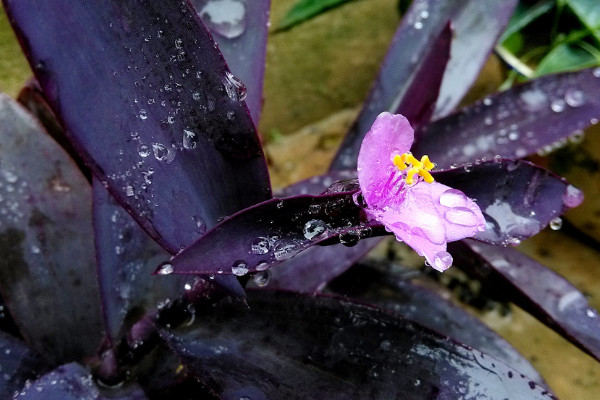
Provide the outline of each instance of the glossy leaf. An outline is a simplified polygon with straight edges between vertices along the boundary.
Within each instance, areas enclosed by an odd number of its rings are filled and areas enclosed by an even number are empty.
[[[117,344],[120,338],[140,316],[157,308],[160,303],[169,299],[174,300],[184,291],[185,279],[174,277],[159,277],[150,275],[158,264],[171,256],[148,236],[131,217],[118,204],[102,184],[94,179],[93,195],[94,227],[98,269],[98,278],[107,334],[114,344]]]
[[[24,385],[27,380],[35,379],[39,373],[45,372],[47,368],[41,360],[41,358],[33,353],[24,343],[8,334],[0,331],[0,373],[1,371],[4,379],[0,379],[0,397],[7,399],[9,398]]]
[[[581,191],[548,171],[529,162],[516,160],[501,160],[482,163],[476,165],[435,173],[435,179],[453,188],[461,190],[468,196],[475,199],[485,218],[487,227],[486,231],[478,233],[474,238],[487,243],[500,245],[517,244],[522,240],[532,236],[548,225],[551,220],[559,216],[567,210],[580,204],[584,197]]]
[[[262,98],[270,5],[270,0],[191,0],[192,4],[202,19],[205,25],[210,31],[233,74],[245,84],[247,91],[246,103],[256,126],[259,122],[262,106]]]
[[[183,363],[202,381],[214,388],[223,399],[256,398],[278,398],[295,399],[318,398],[336,399],[359,398],[379,399],[402,398],[408,400],[430,398],[525,399],[552,399],[552,395],[534,382],[489,356],[445,338],[410,321],[398,318],[376,309],[333,298],[258,291],[249,295],[248,304],[226,303],[202,311],[196,325],[171,331],[165,330],[160,334],[182,358]]]
[[[135,386],[108,390],[105,396],[101,389],[97,386],[88,370],[76,363],[70,363],[59,367],[29,384],[14,397],[15,399],[32,400],[106,400],[110,399],[117,400],[146,400],[147,398],[141,389]]]
[[[91,190],[86,180],[65,152],[44,132],[42,127],[22,107],[5,95],[0,95],[0,247],[0,286],[11,313],[24,337],[33,349],[55,362],[70,360],[94,353],[102,334],[100,308],[95,277],[95,267],[91,213]]]
[[[343,192],[317,196],[300,196],[283,199],[273,199],[244,210],[221,223],[201,239],[178,254],[166,264],[158,268],[157,273],[169,272],[191,274],[226,274],[244,275],[249,272],[261,271],[290,258],[307,248],[326,241],[341,242],[353,246],[362,238],[372,236],[373,230],[369,223],[363,220],[361,209],[355,205],[351,195],[355,192]]]
[[[293,6],[288,11],[284,17],[283,21],[278,26],[278,30],[285,30],[323,13],[327,10],[340,6],[353,0],[296,0]]]
[[[600,317],[597,311],[591,308],[584,295],[564,278],[532,259],[514,249],[498,247],[467,241],[454,244],[459,259],[455,259],[457,265],[473,273],[496,291],[508,296],[513,301],[597,360],[600,360]]]
[[[380,272],[380,268],[358,265],[331,283],[328,288],[335,293],[371,304],[417,323],[434,331],[442,333],[460,342],[483,352],[512,367],[541,384],[545,386],[543,379],[527,359],[522,355],[505,340],[485,325],[478,319],[435,292],[435,288],[425,288],[401,276],[395,276],[389,269]]]
[[[202,226],[212,227],[219,218],[270,197],[267,169],[258,138],[244,101],[245,88],[229,71],[213,40],[190,5],[186,1],[158,2],[145,1],[77,2],[58,0],[45,2],[5,0],[6,9],[48,100],[62,121],[68,134],[96,176],[107,185],[118,200],[156,241],[173,254],[204,234]]]
[[[565,1],[582,22],[596,38],[600,43],[600,11],[597,2],[593,0],[565,0]]]
[[[491,159],[497,155],[509,158],[521,158],[553,145],[554,142],[566,141],[569,135],[576,134],[591,124],[597,122],[600,115],[600,70],[586,70],[578,72],[542,77],[482,100],[450,116],[434,122],[426,127],[421,141],[412,148],[416,155],[427,154],[443,169],[453,164],[463,164],[485,157]]]
[[[570,71],[574,71],[586,68],[597,66],[599,62],[595,55],[585,49],[574,44],[563,43],[553,48],[539,63],[535,71],[537,76],[554,73]]]
[[[358,153],[363,139],[378,115],[384,111],[403,114],[415,128],[428,122],[433,112],[446,66],[450,56],[450,41],[453,33],[443,16],[436,16],[436,22],[446,25],[435,26],[433,21],[428,21],[425,29],[423,28],[425,20],[422,16],[425,11],[421,6],[413,5],[398,28],[376,79],[357,119],[346,135],[331,165],[330,170],[355,169]],[[417,22],[422,27],[417,30]]]

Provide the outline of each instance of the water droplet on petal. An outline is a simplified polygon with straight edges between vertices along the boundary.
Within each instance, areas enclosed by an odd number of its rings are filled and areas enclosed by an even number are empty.
[[[585,102],[585,97],[583,92],[579,90],[571,88],[567,90],[565,94],[564,99],[567,104],[572,107],[577,107],[582,106]]]
[[[593,70],[593,75],[598,78],[600,78],[600,67],[598,67]]]
[[[166,161],[169,165],[174,159],[176,154],[175,151],[160,143],[153,143],[152,146],[152,150],[157,161]]]
[[[456,207],[446,211],[444,216],[447,221],[458,225],[465,226],[469,226],[469,227],[478,225],[479,221],[475,213],[471,210],[467,208],[463,207]]]
[[[223,81],[223,85],[229,98],[235,101],[243,101],[246,97],[246,88],[244,84],[239,79],[229,72],[226,72]]]
[[[452,265],[453,259],[453,258],[450,253],[449,253],[445,251],[440,251],[435,254],[433,267],[439,271],[443,271],[447,269]]]
[[[572,143],[573,144],[578,144],[582,143],[585,137],[585,132],[581,130],[576,130],[578,131],[575,131],[569,136],[568,141]]]
[[[549,225],[552,230],[560,230],[562,226],[562,220],[560,217],[556,217],[550,221]]]
[[[271,271],[267,270],[263,270],[265,271],[258,272],[253,275],[253,280],[256,285],[260,287],[264,287],[264,286],[268,285],[269,282],[271,278]]]
[[[145,109],[141,109],[139,113],[139,118],[143,120],[147,119],[147,111]]]
[[[562,197],[563,203],[568,207],[575,207],[581,204],[583,200],[584,196],[582,191],[572,185],[568,185]]]
[[[183,147],[186,149],[192,149],[196,148],[197,144],[197,134],[189,130],[183,130]]]
[[[264,271],[268,269],[269,267],[269,263],[265,262],[262,262],[258,263],[256,267],[255,266],[256,271]]]
[[[354,230],[349,230],[349,231],[342,233],[338,236],[340,243],[347,247],[352,247],[356,245],[359,241],[360,240],[360,236],[358,232]]]
[[[457,207],[464,207],[467,205],[468,199],[466,195],[460,191],[456,189],[449,189],[440,195],[439,203],[444,206],[452,208]]]
[[[231,268],[232,273],[237,276],[242,276],[248,273],[249,270],[248,270],[246,262],[242,260],[238,260],[233,263],[233,264]]]
[[[251,244],[250,249],[250,253],[253,254],[260,255],[268,253],[270,249],[270,244],[268,238],[264,237],[257,237]]]
[[[303,233],[305,238],[310,240],[317,239],[324,233],[325,233],[328,227],[326,223],[321,220],[315,219],[309,221],[304,225],[303,229]]]
[[[566,104],[564,100],[562,99],[556,99],[551,102],[551,108],[553,112],[559,113],[565,110],[565,106]]]
[[[172,264],[171,264],[167,262],[160,265],[156,273],[162,275],[168,275],[174,272],[174,268],[173,268]]]
[[[240,36],[244,33],[247,24],[246,19],[246,9],[244,4],[238,0],[211,0],[200,10],[199,14],[205,24],[209,27],[211,31],[216,33],[228,39],[233,39]]]

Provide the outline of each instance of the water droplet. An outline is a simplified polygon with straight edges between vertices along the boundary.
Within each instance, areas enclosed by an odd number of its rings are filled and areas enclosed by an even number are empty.
[[[18,181],[18,177],[14,172],[6,170],[2,170],[2,174],[5,180],[9,183],[15,183]]]
[[[569,136],[568,141],[572,143],[573,144],[578,144],[582,143],[585,137],[585,132],[581,130],[576,130],[578,131],[575,131]]]
[[[506,166],[507,171],[511,172],[515,170],[519,167],[520,163],[518,161],[515,161],[508,163]]]
[[[246,262],[242,260],[238,260],[233,263],[233,264],[231,268],[232,273],[237,276],[242,276],[248,273],[249,270],[248,270]]]
[[[145,109],[141,109],[139,113],[139,118],[143,120],[147,119],[147,111]]]
[[[508,136],[509,140],[514,141],[516,141],[519,137],[519,132],[517,131],[513,131],[508,134]]]
[[[264,271],[268,269],[269,267],[269,263],[265,262],[259,262],[256,267],[255,266],[256,271]]]
[[[483,103],[484,105],[489,106],[493,104],[493,100],[491,98],[487,97],[485,99],[484,97]]]
[[[129,184],[123,188],[127,197],[131,197],[134,196],[135,193],[134,188],[132,185]]]
[[[161,161],[166,161],[169,165],[174,159],[176,154],[175,151],[160,143],[152,143],[152,149],[156,160]]]
[[[581,204],[583,200],[584,196],[582,191],[572,185],[568,185],[562,197],[563,203],[568,207],[575,207]]]
[[[444,216],[446,220],[454,224],[464,226],[474,226],[478,225],[479,221],[475,213],[471,210],[467,208],[463,207],[455,207],[445,212]]]
[[[253,276],[253,280],[256,285],[260,287],[264,287],[264,286],[268,285],[269,282],[271,278],[271,271],[267,270],[263,270],[263,271],[255,273]]]
[[[433,267],[439,271],[443,271],[447,269],[452,265],[453,259],[450,253],[449,253],[445,251],[440,251],[435,254]]]
[[[414,28],[418,30],[421,30],[423,27],[423,23],[420,21],[416,21],[414,24]]]
[[[192,216],[192,218],[196,225],[196,231],[201,234],[205,234],[207,230],[207,226],[205,221],[199,216]]]
[[[238,0],[211,0],[200,10],[199,14],[205,24],[209,27],[211,31],[216,33],[228,39],[233,39],[242,35],[246,28],[246,9],[244,4]]]
[[[515,151],[515,157],[520,158],[525,157],[528,153],[527,149],[523,147],[518,147]]]
[[[460,191],[456,189],[449,189],[440,195],[439,203],[444,206],[452,208],[457,207],[465,207],[467,204],[467,198],[465,194]]]
[[[162,275],[168,275],[173,273],[174,271],[173,265],[167,262],[160,265],[156,273]]]
[[[593,309],[587,309],[586,311],[586,315],[590,318],[596,318],[597,314],[596,313]]]
[[[600,78],[600,67],[598,67],[593,70],[593,75],[598,78]]]
[[[577,107],[582,106],[585,102],[585,97],[583,92],[579,90],[571,88],[567,90],[565,94],[564,99],[567,104],[572,107]]]
[[[321,220],[315,219],[307,221],[303,228],[303,233],[305,238],[310,240],[317,239],[324,233],[325,233],[328,227],[326,223]]]
[[[560,230],[562,226],[562,220],[560,217],[556,217],[550,221],[549,225],[552,230]]]
[[[186,149],[192,149],[196,148],[197,144],[197,134],[189,130],[183,130],[183,147]]]
[[[551,107],[552,111],[559,113],[565,110],[565,106],[566,104],[564,100],[562,99],[556,99],[551,102]]]
[[[358,232],[354,230],[349,230],[349,231],[342,233],[338,236],[340,243],[344,245],[344,246],[351,247],[355,246],[359,241],[360,240],[360,236]]]
[[[429,16],[429,12],[426,10],[424,10],[420,12],[420,17],[424,19],[427,19]]]
[[[270,244],[268,238],[264,237],[259,237],[255,239],[254,240],[250,247],[250,253],[253,254],[260,255],[268,253],[270,249]]]
[[[235,101],[243,101],[246,97],[246,87],[239,79],[229,72],[226,72],[223,81],[223,85],[229,98]]]
[[[277,261],[282,261],[290,258],[297,254],[301,249],[298,243],[294,241],[288,242],[284,242],[282,241],[275,246],[274,252],[274,256]]]
[[[189,283],[185,283],[184,288],[187,292],[188,291],[192,289],[192,285]]]

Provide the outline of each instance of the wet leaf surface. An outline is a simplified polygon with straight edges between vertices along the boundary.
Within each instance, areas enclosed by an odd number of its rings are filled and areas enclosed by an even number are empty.
[[[597,311],[590,306],[583,293],[562,277],[536,261],[514,249],[487,245],[470,241],[453,243],[456,265],[474,274],[485,284],[504,296],[508,295],[511,300],[550,327],[597,360],[600,360],[600,317]]]
[[[200,379],[215,388],[223,399],[237,399],[241,397],[298,399],[313,398],[341,399],[354,398],[387,399],[391,398],[416,399],[430,398],[533,399],[553,398],[549,392],[518,372],[487,355],[459,344],[407,320],[398,318],[376,309],[333,298],[253,290],[249,295],[248,304],[226,303],[200,311],[199,322],[189,327],[162,331],[161,335],[180,356],[187,367]]]
[[[422,139],[413,148],[413,152],[418,155],[427,154],[442,168],[446,168],[453,164],[463,164],[483,158],[491,159],[497,156],[508,158],[521,158],[542,151],[548,152],[566,144],[569,140],[575,142],[582,139],[583,129],[598,121],[600,114],[600,69],[590,69],[582,71],[542,77],[486,98],[447,117],[436,121],[425,127]]]
[[[0,396],[3,398],[9,398],[24,385],[27,380],[36,378],[39,374],[45,371],[49,368],[42,362],[40,357],[36,355],[23,343],[19,340],[4,332],[0,332],[0,371],[3,375],[3,379],[0,379]]]
[[[211,33],[233,74],[245,84],[247,91],[247,95],[245,100],[255,125],[259,123],[262,106],[262,97],[270,5],[271,0],[191,0],[192,4]]]
[[[28,112],[6,95],[0,95],[0,284],[3,296],[23,336],[31,347],[54,362],[66,361],[93,354],[101,338],[102,328],[97,285],[95,279],[95,266],[91,212],[91,189],[85,178],[65,152],[50,138]]]
[[[185,1],[151,2],[74,3],[62,0],[43,2],[5,1],[7,12],[47,98],[64,125],[70,138],[100,180],[106,182],[117,199],[160,244],[173,254],[191,243],[220,218],[270,197],[267,169],[255,129],[244,101],[247,89],[229,71],[214,42],[189,4]]]

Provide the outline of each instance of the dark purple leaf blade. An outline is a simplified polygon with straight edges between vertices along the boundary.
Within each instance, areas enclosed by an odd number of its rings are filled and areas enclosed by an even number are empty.
[[[168,299],[174,300],[183,293],[186,279],[172,276],[159,277],[151,275],[157,265],[171,256],[148,236],[134,220],[117,203],[103,185],[94,178],[93,194],[94,226],[98,273],[98,277],[107,335],[115,346],[122,336],[141,315],[156,309],[158,305]]]
[[[597,311],[590,307],[584,295],[563,277],[514,249],[487,245],[468,241],[453,243],[456,265],[479,277],[482,282],[510,299],[594,358],[600,361],[600,317]]]
[[[237,399],[241,397],[301,399],[312,398],[343,399],[353,398],[370,399],[400,398],[409,400],[430,398],[525,399],[554,398],[547,390],[491,357],[450,340],[407,320],[398,318],[376,309],[333,298],[252,290],[249,294],[248,304],[230,303],[201,311],[194,326],[171,331],[163,330],[161,335],[181,357],[183,362],[200,379],[217,389],[223,399]]]
[[[449,11],[454,34],[451,51],[451,57],[444,76],[434,114],[434,118],[444,117],[456,107],[473,83],[494,48],[496,42],[506,27],[518,2],[517,0],[498,1],[494,0],[455,0],[448,2]],[[433,8],[429,8],[430,13],[434,13]]]
[[[43,130],[28,112],[6,95],[0,95],[0,119],[1,189],[2,201],[0,205],[0,285],[3,296],[23,336],[32,348],[54,362],[67,361],[93,354],[101,338],[102,328],[98,291],[95,279],[95,261],[91,215],[91,187],[70,158]]]
[[[422,11],[415,4],[404,17],[403,21],[396,32],[389,50],[359,116],[346,135],[331,165],[329,170],[354,169],[362,140],[379,114],[384,111],[403,114],[413,126],[419,126],[428,122],[432,114],[447,63],[450,56],[450,44],[452,32],[449,24],[436,26],[429,24],[427,29],[415,29],[413,22]],[[443,24],[448,21],[442,18],[439,22]],[[406,62],[408,57],[412,57],[410,62]]]
[[[220,218],[271,197],[266,165],[255,129],[243,100],[245,93],[238,79],[231,75],[212,38],[188,2],[160,2],[143,1],[81,2],[74,3],[63,0],[43,2],[5,0],[5,7],[37,77],[51,105],[64,124],[68,134],[94,173],[153,238],[172,254],[189,245]]]
[[[569,136],[582,130],[600,118],[600,71],[590,69],[577,72],[545,76],[484,99],[449,116],[429,124],[426,128],[421,141],[413,147],[413,152],[418,155],[428,154],[440,167],[446,168],[453,164],[464,164],[478,159],[499,156],[509,158],[521,158],[551,147],[556,142],[565,142]]]
[[[441,171],[434,174],[436,180],[451,187],[462,191],[468,196],[475,199],[485,218],[487,227],[486,231],[478,233],[474,238],[487,243],[504,245],[517,244],[522,240],[534,235],[567,210],[580,204],[583,198],[582,192],[550,172],[529,162],[517,160],[495,160],[452,170]]]
[[[25,400],[106,400],[110,399],[117,400],[146,400],[147,398],[141,389],[135,385],[112,389],[107,390],[105,395],[100,387],[96,385],[88,370],[76,363],[71,363],[60,366],[47,374],[32,382],[14,397]]]
[[[225,220],[201,239],[175,256],[170,262],[159,267],[157,273],[171,272],[189,274],[231,274],[242,275],[263,270],[292,257],[301,251],[327,240],[345,242],[349,245],[355,244],[362,238],[369,237],[374,232],[368,222],[363,221],[362,210],[354,204],[352,197],[353,192],[343,192],[317,196],[300,196],[283,199],[273,199],[244,210]]]
[[[24,385],[27,380],[36,378],[39,373],[43,373],[48,369],[41,360],[41,358],[33,353],[24,343],[8,334],[0,331],[0,370],[3,375],[3,379],[0,379],[0,398],[9,398]]]
[[[352,298],[378,307],[415,322],[425,327],[448,336],[464,344],[481,351],[514,368],[542,385],[546,386],[544,381],[529,361],[504,339],[462,308],[456,306],[438,294],[432,289],[415,284],[400,276],[394,276],[387,267],[383,272],[376,268],[363,265],[357,265],[327,287],[335,293]]]
[[[233,74],[245,84],[247,91],[247,96],[245,100],[255,125],[259,123],[262,106],[262,100],[270,5],[271,0],[227,0],[223,1],[205,0],[191,0],[192,4],[202,19],[205,25],[210,31]]]

